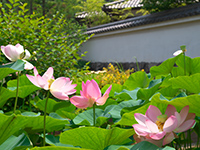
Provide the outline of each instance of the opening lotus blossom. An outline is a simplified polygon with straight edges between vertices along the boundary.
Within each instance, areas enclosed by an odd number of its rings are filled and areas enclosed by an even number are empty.
[[[74,96],[71,98],[70,99],[71,103],[75,105],[77,107],[83,109],[88,107],[92,107],[94,104],[99,105],[104,105],[106,101],[109,96],[110,90],[111,92],[112,85],[107,89],[103,96],[102,95],[99,87],[96,81],[92,79],[90,82],[89,79],[86,83],[82,82],[82,91],[80,91],[81,96]]]
[[[159,146],[165,145],[169,143],[176,137],[176,133],[183,132],[189,129],[193,126],[195,122],[194,117],[195,119],[195,114],[193,113],[188,113],[189,111],[189,106],[186,106],[178,113],[173,105],[168,105],[164,115],[162,114],[158,108],[156,106],[150,105],[148,109],[147,110],[145,115],[139,113],[135,113],[134,116],[136,120],[139,124],[134,124],[133,127],[134,128],[136,133],[139,137],[142,136],[141,140],[145,140],[150,142]]]
[[[35,66],[34,68],[34,76],[28,75],[26,75],[27,77],[33,84],[46,90],[50,90],[51,94],[55,97],[62,100],[69,100],[68,94],[69,95],[73,94],[77,91],[74,89],[77,85],[75,84],[70,84],[73,82],[68,78],[64,77],[60,77],[55,80],[53,76],[53,68],[51,67],[49,67],[47,71],[41,76],[39,75],[37,70]]]
[[[19,59],[23,60],[25,63],[24,69],[29,69],[27,70],[33,69],[34,66],[32,64],[25,60],[26,59],[30,58],[30,56],[31,56],[29,51],[26,49],[24,50],[23,46],[18,43],[19,44],[17,44],[14,46],[10,44],[6,46],[1,46],[1,49],[4,55],[11,61],[13,61],[13,62],[18,60]]]
[[[181,50],[177,50],[177,51],[173,53],[173,56],[177,56],[182,53],[185,53],[187,51],[185,50],[186,51]]]

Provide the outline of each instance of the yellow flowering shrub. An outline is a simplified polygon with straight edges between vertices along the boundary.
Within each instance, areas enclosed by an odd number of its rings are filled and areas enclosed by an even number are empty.
[[[96,74],[96,79],[99,80],[99,84],[100,88],[101,88],[107,84],[111,84],[115,83],[120,84],[124,84],[125,81],[129,78],[130,74],[134,72],[134,68],[126,70],[127,71],[123,71],[118,68],[118,66],[114,66],[110,63],[106,69],[104,66],[103,71],[99,71],[97,75]]]

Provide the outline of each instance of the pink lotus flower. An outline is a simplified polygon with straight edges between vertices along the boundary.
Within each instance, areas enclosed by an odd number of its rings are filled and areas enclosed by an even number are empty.
[[[134,128],[136,133],[139,137],[142,136],[141,140],[145,140],[150,142],[159,146],[165,145],[171,142],[176,136],[175,132],[180,133],[178,132],[183,132],[189,129],[194,125],[195,121],[194,119],[195,115],[194,113],[188,113],[189,109],[189,106],[185,106],[181,111],[180,113],[177,112],[175,107],[171,105],[168,105],[165,114],[163,115],[158,108],[152,105],[150,105],[145,115],[139,113],[135,113],[134,115],[136,120],[139,124],[134,124],[133,127]],[[157,144],[160,143],[162,144]]]
[[[16,44],[15,46],[8,44],[10,45],[5,46],[1,46],[1,49],[4,55],[11,61],[17,61],[19,59],[23,60],[25,62],[25,66],[24,69],[33,69],[34,66],[32,64],[25,60],[26,59],[27,59],[31,56],[29,51],[26,49],[24,50],[23,46],[19,44]]]
[[[47,71],[41,76],[39,75],[37,70],[34,66],[34,76],[28,75],[26,75],[27,77],[33,84],[46,90],[50,90],[51,94],[55,97],[62,100],[69,100],[68,94],[69,95],[73,94],[77,91],[74,89],[76,86],[76,84],[70,84],[73,82],[68,78],[64,77],[60,77],[55,80],[53,76],[53,68],[51,67],[49,67]]]
[[[92,107],[95,104],[100,105],[104,105],[106,101],[109,96],[110,90],[111,92],[112,85],[107,89],[103,96],[102,95],[99,87],[95,80],[92,79],[90,82],[89,79],[86,83],[82,82],[82,91],[80,91],[81,96],[74,96],[71,98],[70,99],[71,103],[75,105],[77,107],[83,109],[88,107]]]

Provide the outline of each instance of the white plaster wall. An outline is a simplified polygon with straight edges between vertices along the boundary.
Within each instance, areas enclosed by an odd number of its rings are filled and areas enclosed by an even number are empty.
[[[104,33],[98,34],[94,36],[84,44],[81,48],[81,52],[88,51],[84,59],[93,62],[135,62],[134,56],[137,58],[138,62],[161,62],[171,57],[174,51],[178,50],[181,45],[186,45],[187,50],[186,55],[191,57],[195,57],[200,56],[200,16],[195,16],[171,21],[167,21],[159,23],[141,26],[131,28],[127,29]]]

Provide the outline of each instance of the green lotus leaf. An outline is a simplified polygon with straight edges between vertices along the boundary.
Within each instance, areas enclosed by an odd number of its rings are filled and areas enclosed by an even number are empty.
[[[153,78],[154,77],[160,75],[165,75],[171,73],[172,70],[176,61],[181,55],[178,55],[178,56],[171,58],[168,59],[163,62],[158,66],[154,66],[150,68],[150,72]]]
[[[24,98],[33,92],[40,89],[40,88],[32,84],[29,80],[25,75],[23,75],[19,77],[19,88],[18,95],[20,98]],[[7,84],[7,88],[15,92],[16,92],[17,86],[17,80],[10,80]]]
[[[82,128],[71,129],[73,130],[68,130],[64,132],[60,135],[60,142],[64,144],[69,144],[75,146],[79,146],[83,148],[86,148],[96,150],[102,150],[107,147],[107,146],[112,145],[120,144],[132,135],[133,135],[134,131],[133,129],[120,129],[122,128],[105,129],[94,127],[80,127]]]
[[[0,66],[0,80],[1,80],[10,74],[13,73],[20,71],[23,71],[24,70],[24,66],[25,62],[21,60],[16,60],[18,61],[14,62]]]
[[[145,72],[141,71],[137,71],[137,72],[131,74],[130,76],[125,82],[123,86],[128,90],[130,90],[130,91],[135,89],[138,88],[146,88],[149,84],[150,80]]]

